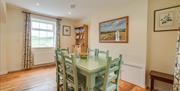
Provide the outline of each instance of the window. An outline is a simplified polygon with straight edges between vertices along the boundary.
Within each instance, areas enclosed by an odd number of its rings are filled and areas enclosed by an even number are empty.
[[[50,47],[54,47],[55,45],[55,22],[40,20],[36,19],[32,19],[31,22],[31,26],[32,24],[31,28],[32,44],[32,48],[37,48]]]

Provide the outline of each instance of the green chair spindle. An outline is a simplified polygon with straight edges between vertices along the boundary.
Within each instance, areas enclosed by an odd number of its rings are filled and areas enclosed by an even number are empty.
[[[73,91],[78,91],[78,82],[77,69],[75,63],[75,58],[72,54],[71,56],[64,56],[65,62],[64,61],[65,65],[66,80],[67,86],[66,85],[67,89],[69,86],[73,88],[75,90]],[[69,89],[66,90],[69,91]]]
[[[98,49],[90,49],[89,47],[88,52],[88,57],[96,57],[98,54]]]
[[[105,71],[104,75],[98,78],[97,78],[96,82],[99,83],[100,83],[100,82],[104,84],[100,84],[96,85],[95,91],[120,91],[118,90],[119,88],[119,84],[118,79],[119,81],[119,76],[121,68],[122,62],[122,55],[120,55],[119,58],[115,58],[113,61],[111,57],[108,57],[107,66],[106,70]]]
[[[65,85],[63,84],[65,81],[65,74],[64,61],[63,54],[60,50],[56,50],[55,52],[56,56],[56,75],[57,87],[57,91],[60,91],[60,87],[64,86],[63,87],[65,90]]]

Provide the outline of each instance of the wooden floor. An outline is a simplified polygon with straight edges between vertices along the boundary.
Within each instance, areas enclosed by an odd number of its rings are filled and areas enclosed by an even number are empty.
[[[0,76],[0,91],[56,91],[56,82],[55,71],[55,67],[53,66],[49,67],[46,67],[38,68],[30,70],[24,71],[19,72],[11,73],[7,75]],[[148,91],[132,84],[122,81],[120,81],[120,91]]]

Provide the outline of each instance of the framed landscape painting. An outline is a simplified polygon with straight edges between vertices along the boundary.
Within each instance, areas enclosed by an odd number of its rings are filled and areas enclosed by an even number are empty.
[[[155,32],[168,31],[179,31],[180,25],[180,5],[172,7],[156,10],[154,12],[154,30]]]
[[[127,16],[125,17],[124,17],[116,19],[106,21],[99,23],[99,39],[100,43],[128,43],[128,16]]]

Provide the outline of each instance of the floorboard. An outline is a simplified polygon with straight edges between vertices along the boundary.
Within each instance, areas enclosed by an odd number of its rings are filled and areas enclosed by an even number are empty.
[[[37,68],[29,70],[16,72],[7,74],[7,75],[0,76],[0,91],[56,91],[56,82],[55,71],[55,67],[53,66],[48,66],[50,67],[45,67]],[[120,91],[149,91],[144,89],[129,83],[124,81],[120,81],[120,86],[119,84]]]

